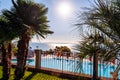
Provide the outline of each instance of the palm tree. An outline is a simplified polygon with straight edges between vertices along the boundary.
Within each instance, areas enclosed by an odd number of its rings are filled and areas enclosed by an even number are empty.
[[[93,80],[97,80],[98,78],[98,60],[102,61],[102,62],[106,61],[104,62],[108,62],[111,61],[114,57],[116,52],[117,54],[119,50],[115,50],[110,52],[111,53],[114,55],[109,55],[109,57],[105,58],[106,57],[105,53],[109,52],[109,50],[114,49],[113,43],[109,41],[111,40],[109,39],[104,36],[97,33],[98,34],[92,34],[88,35],[88,34],[84,36],[83,37],[83,41],[80,42],[80,44],[76,45],[76,49],[78,52],[78,54],[77,54],[80,59],[84,59],[84,58],[88,57],[92,58],[93,56]]]
[[[96,35],[92,34],[90,36],[89,34],[86,38],[85,36],[83,42],[82,42],[78,45],[76,47],[76,51],[77,49],[80,53],[79,52],[79,57],[82,59],[88,56],[91,58],[92,56],[93,58],[93,79],[97,79],[96,80],[98,79],[98,53],[100,53],[100,48],[101,50],[100,46],[101,42],[99,41],[105,41],[102,39],[104,38],[99,35],[95,34]]]
[[[93,8],[89,8],[87,12],[83,13],[87,16],[85,16],[86,18],[83,24],[86,25],[92,26],[93,27],[99,30],[109,37],[110,38],[116,42],[116,40],[118,44],[120,38],[120,34],[119,29],[120,29],[119,27],[120,23],[118,22],[120,22],[119,15],[120,17],[119,13],[120,13],[118,9],[117,9],[115,4],[112,2],[110,1],[112,0],[104,0],[106,1],[101,0],[97,0],[97,2],[95,2],[96,4]],[[115,0],[118,1],[120,0]]]
[[[96,29],[105,35],[110,38],[114,41],[116,45],[113,46],[118,50],[120,46],[118,43],[119,43],[120,39],[120,31],[119,33],[120,29],[119,27],[120,25],[120,11],[119,7],[120,8],[119,4],[120,4],[119,2],[120,0],[116,0],[113,2],[110,1],[112,0],[97,0],[92,8],[87,8],[87,10],[88,11],[84,12],[84,18],[83,18],[84,20],[76,25],[81,27],[78,28],[82,27],[81,26],[81,24],[83,28],[84,26],[82,25],[86,25],[88,29],[89,28],[91,30]],[[106,55],[109,54],[109,55],[113,55],[113,54],[110,52],[114,50],[112,49],[106,53]],[[117,53],[118,54],[114,54],[114,57],[115,57],[119,54]]]
[[[1,79],[6,80],[8,80],[10,75],[11,61],[12,47],[11,42],[14,38],[18,37],[18,34],[16,34],[17,32],[16,33],[17,30],[15,26],[15,23],[14,25],[9,21],[2,15],[0,15],[0,35],[1,33],[0,38],[0,42],[2,55],[2,59],[3,73],[3,78]]]
[[[19,36],[18,46],[17,61],[17,66],[15,72],[15,80],[20,80],[24,75],[26,62],[28,51],[29,41],[31,37],[29,36],[36,34],[42,37],[43,38],[45,38],[45,35],[54,33],[48,29],[49,27],[47,23],[50,22],[46,19],[48,18],[45,16],[48,10],[48,8],[47,8],[42,4],[38,4],[34,2],[31,0],[17,0],[16,2],[13,0],[12,0],[13,6],[11,10],[9,11],[8,9],[7,13],[4,13],[4,14],[11,22],[21,24],[21,36]],[[10,14],[12,15],[7,15]]]

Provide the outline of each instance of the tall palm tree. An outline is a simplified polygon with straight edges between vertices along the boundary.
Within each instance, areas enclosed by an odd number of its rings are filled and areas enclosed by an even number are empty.
[[[29,41],[31,37],[29,36],[36,34],[42,37],[43,38],[45,38],[45,35],[50,34],[54,33],[53,32],[49,30],[49,27],[47,23],[50,22],[46,19],[48,18],[45,16],[48,10],[48,8],[47,8],[42,4],[38,4],[34,2],[31,0],[18,0],[16,1],[12,0],[13,6],[11,10],[5,11],[8,12],[3,14],[8,18],[8,19],[14,23],[22,24],[21,25],[21,36],[19,36],[18,46],[17,61],[17,66],[15,72],[15,80],[20,80],[24,75],[26,62],[28,51]],[[12,15],[7,15],[10,14]]]
[[[1,79],[6,80],[8,80],[10,75],[11,62],[12,48],[11,42],[14,38],[18,37],[18,34],[15,33],[18,33],[16,28],[18,27],[15,27],[15,23],[14,25],[9,21],[2,15],[0,15],[0,35],[1,33],[0,38],[0,42],[2,55],[2,59],[3,73],[3,78]]]
[[[110,2],[113,0],[96,0],[94,6],[90,8],[89,9],[88,7],[86,12],[84,12],[84,18],[83,18],[84,20],[80,23],[77,24],[77,26],[86,25],[87,27],[88,28],[92,30],[93,28],[96,29],[105,35],[113,40],[116,44],[117,45],[114,45],[117,50],[119,49],[120,45],[118,44],[120,41],[120,9],[119,9],[120,7],[118,7],[120,2],[119,2],[120,0],[115,0],[114,2]],[[106,54],[113,55],[112,53],[109,53],[114,50],[112,48],[110,52],[109,50]],[[118,54],[119,53],[115,54],[114,55],[115,58]]]

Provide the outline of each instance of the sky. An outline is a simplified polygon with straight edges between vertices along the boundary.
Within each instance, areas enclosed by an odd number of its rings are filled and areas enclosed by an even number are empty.
[[[76,28],[75,24],[76,24],[79,18],[78,19],[78,14],[79,14],[84,10],[81,8],[85,7],[89,7],[90,5],[90,0],[33,0],[37,3],[41,3],[45,5],[47,8],[48,6],[48,11],[47,15],[48,19],[50,22],[47,24],[50,26],[50,30],[51,30],[55,33],[51,35],[49,35],[45,38],[47,39],[42,39],[38,40],[34,37],[32,40],[32,42],[53,42],[58,43],[56,42],[69,43],[75,43],[81,40],[80,35],[79,37],[79,32]],[[0,0],[0,12],[3,9],[10,9],[12,5],[11,0]]]

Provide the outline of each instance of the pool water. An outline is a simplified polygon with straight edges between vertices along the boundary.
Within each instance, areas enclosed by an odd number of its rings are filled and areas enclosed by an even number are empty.
[[[41,59],[41,67],[50,68],[61,70],[66,71],[74,72],[78,72],[79,73],[80,72],[86,74],[91,74],[89,75],[93,74],[93,66],[92,68],[93,64],[91,62],[85,61],[84,60],[81,64],[80,62],[76,60],[72,60],[68,59],[67,61],[67,59],[57,58],[45,58]],[[111,77],[110,72],[113,72],[115,70],[115,66],[113,65],[99,64],[98,65],[98,76],[106,77],[110,78]],[[35,60],[27,60],[27,63],[32,66],[35,66]],[[12,63],[16,63],[17,62],[15,58],[14,60],[13,58]],[[120,76],[119,77],[120,79]]]
[[[30,64],[28,63],[33,63],[34,62],[35,64],[35,60],[29,59],[27,59],[27,63]],[[17,60],[16,59],[12,59],[12,63],[17,63]]]

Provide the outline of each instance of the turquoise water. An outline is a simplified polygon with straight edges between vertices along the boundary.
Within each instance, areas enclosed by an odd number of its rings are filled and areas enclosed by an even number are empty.
[[[41,67],[43,67],[57,69],[65,71],[76,72],[80,72],[86,74],[90,74],[90,76],[93,72],[92,73],[93,69],[92,66],[94,65],[92,63],[87,61],[83,61],[83,63],[78,62],[80,61],[74,60],[70,60],[59,58],[44,58],[42,59],[41,60]],[[110,72],[113,72],[115,70],[115,66],[113,65],[99,64],[98,67],[98,75],[103,77],[107,77],[110,78],[111,77]],[[30,65],[35,66],[35,60],[27,60],[27,63]],[[16,62],[15,58],[14,60],[12,60],[13,63],[17,63]],[[78,67],[80,68],[77,68]],[[120,76],[119,77],[120,79]]]

